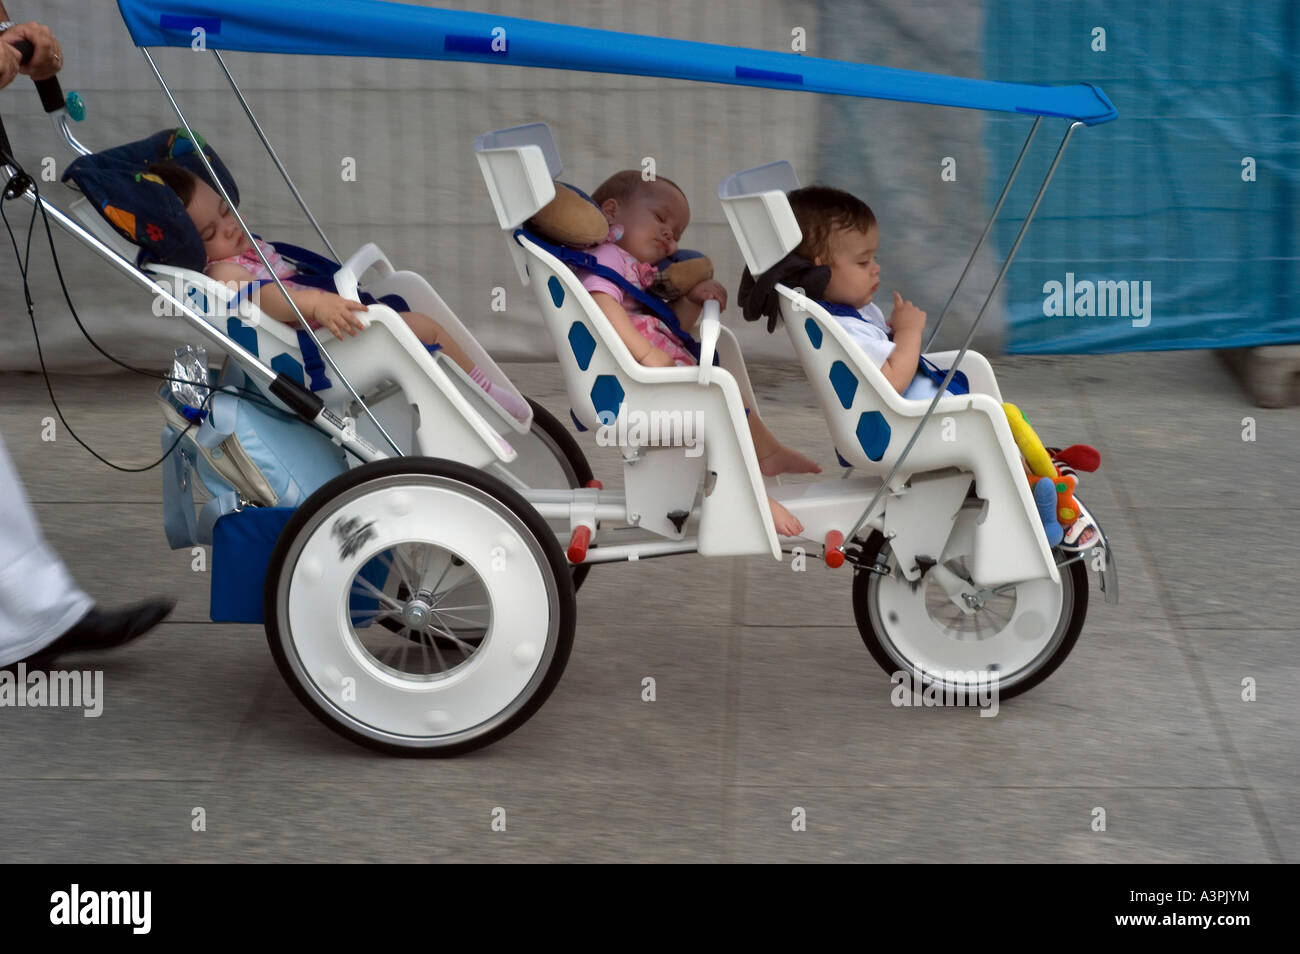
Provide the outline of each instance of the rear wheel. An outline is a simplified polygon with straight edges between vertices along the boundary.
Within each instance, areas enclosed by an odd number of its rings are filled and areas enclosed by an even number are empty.
[[[403,755],[447,756],[486,745],[516,729],[540,707],[559,680],[571,651],[576,610],[568,564],[553,534],[531,505],[503,483],[480,470],[443,459],[408,457],[361,465],[325,484],[299,508],[284,529],[271,560],[264,591],[267,638],[278,667],[302,703],[333,730],[368,747]],[[383,587],[387,579],[399,579],[406,595],[399,599]]]
[[[979,606],[969,615],[956,606],[929,572],[915,585],[905,579],[887,539],[875,531],[863,548],[862,565],[877,564],[890,569],[887,575],[860,568],[854,576],[853,595],[855,617],[862,639],[878,664],[889,674],[906,673],[914,689],[934,685],[937,692],[965,693],[961,698],[971,698],[977,687],[971,680],[995,680],[999,699],[1009,699],[1032,688],[1058,668],[1075,645],[1086,616],[1088,597],[1087,574],[1081,559],[1058,566],[1059,584],[1045,578],[1008,585],[977,593]],[[955,530],[943,565],[968,581],[971,535]]]

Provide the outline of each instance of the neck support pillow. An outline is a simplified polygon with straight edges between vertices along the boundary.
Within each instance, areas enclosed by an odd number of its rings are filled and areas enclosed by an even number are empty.
[[[586,249],[606,241],[610,227],[601,210],[585,192],[566,183],[556,182],[556,197],[525,223],[525,228],[556,244],[578,249]],[[657,275],[654,283],[647,291],[666,301],[673,301],[689,292],[697,283],[713,278],[713,269],[710,259],[698,252],[680,249],[672,255],[656,263]]]
[[[206,264],[203,243],[180,199],[160,178],[147,172],[150,164],[168,159],[189,170],[218,191],[196,149],[201,148],[236,206],[239,201],[238,189],[227,168],[200,136],[196,146],[183,129],[162,130],[144,139],[75,159],[61,178],[79,189],[112,227],[140,249],[136,262],[138,267],[153,262],[202,271]]]

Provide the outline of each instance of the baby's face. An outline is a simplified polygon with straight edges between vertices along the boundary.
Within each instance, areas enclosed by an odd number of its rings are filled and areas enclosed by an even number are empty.
[[[873,225],[868,232],[852,229],[834,229],[829,237],[828,256],[824,261],[820,256],[813,261],[817,265],[828,265],[831,270],[831,278],[826,290],[826,300],[860,309],[871,302],[880,285],[880,266],[876,260],[879,244],[878,229]]]
[[[611,198],[601,207],[611,225],[622,225],[624,232],[617,244],[641,262],[655,263],[676,251],[678,242],[690,219],[689,207],[683,195],[675,187],[661,181],[644,182],[632,196],[621,202]]]
[[[209,261],[227,258],[238,254],[251,246],[229,206],[221,196],[205,182],[199,180],[196,185],[195,192],[186,209],[202,238],[206,256]]]

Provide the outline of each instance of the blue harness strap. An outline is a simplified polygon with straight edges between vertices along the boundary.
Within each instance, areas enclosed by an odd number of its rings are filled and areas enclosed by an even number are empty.
[[[280,255],[292,262],[298,267],[299,272],[311,275],[331,275],[339,269],[340,265],[327,257],[316,252],[285,242],[276,242],[270,243]]]
[[[297,328],[296,333],[305,371],[309,378],[309,389],[314,392],[332,387],[332,383],[325,373],[325,366],[318,347],[310,334],[303,329]]]
[[[572,268],[582,268],[616,284],[661,321],[698,363],[700,359],[700,344],[682,330],[676,316],[666,303],[633,284],[618,272],[599,263],[593,255],[583,251],[554,244],[525,229],[517,229],[514,233],[515,238],[525,237]],[[718,356],[715,351],[714,364],[718,363]]]
[[[947,373],[947,369],[939,369],[932,361],[921,355],[918,364],[917,373],[928,379],[937,387],[941,386]],[[830,315],[855,318],[866,322],[859,310],[845,304],[823,301],[817,301]],[[954,395],[961,395],[970,393],[968,378],[963,371],[957,370],[946,391]],[[887,333],[891,342],[893,338],[892,333]]]
[[[949,369],[941,369],[926,357],[921,356],[917,372],[928,378],[938,389],[943,383]],[[969,381],[965,373],[958,369],[954,374],[947,388],[948,392],[955,395],[962,395],[970,393]]]

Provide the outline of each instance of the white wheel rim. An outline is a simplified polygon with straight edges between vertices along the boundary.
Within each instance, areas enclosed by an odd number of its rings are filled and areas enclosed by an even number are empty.
[[[899,669],[920,676],[923,682],[962,687],[989,680],[994,673],[1002,690],[1028,678],[1051,658],[1063,639],[1069,620],[1061,610],[1073,600],[1072,579],[1067,568],[1060,571],[1060,586],[1045,578],[1015,584],[990,597],[984,607],[966,617],[948,598],[941,586],[928,575],[915,589],[902,575],[892,550],[888,557],[889,575],[873,575],[869,604],[872,623],[887,654],[898,663]],[[966,577],[964,557],[945,562],[955,572]]]
[[[424,475],[404,475],[372,481],[344,493],[303,528],[287,556],[277,598],[283,648],[303,686],[343,722],[374,738],[411,744],[448,744],[487,732],[519,710],[540,684],[554,655],[559,622],[558,594],[542,549],[520,518],[485,492],[450,479]],[[448,671],[429,674],[404,673],[373,654],[350,618],[350,588],[359,571],[379,554],[395,546],[429,544],[456,555],[480,581],[488,603],[486,634],[473,652]]]

